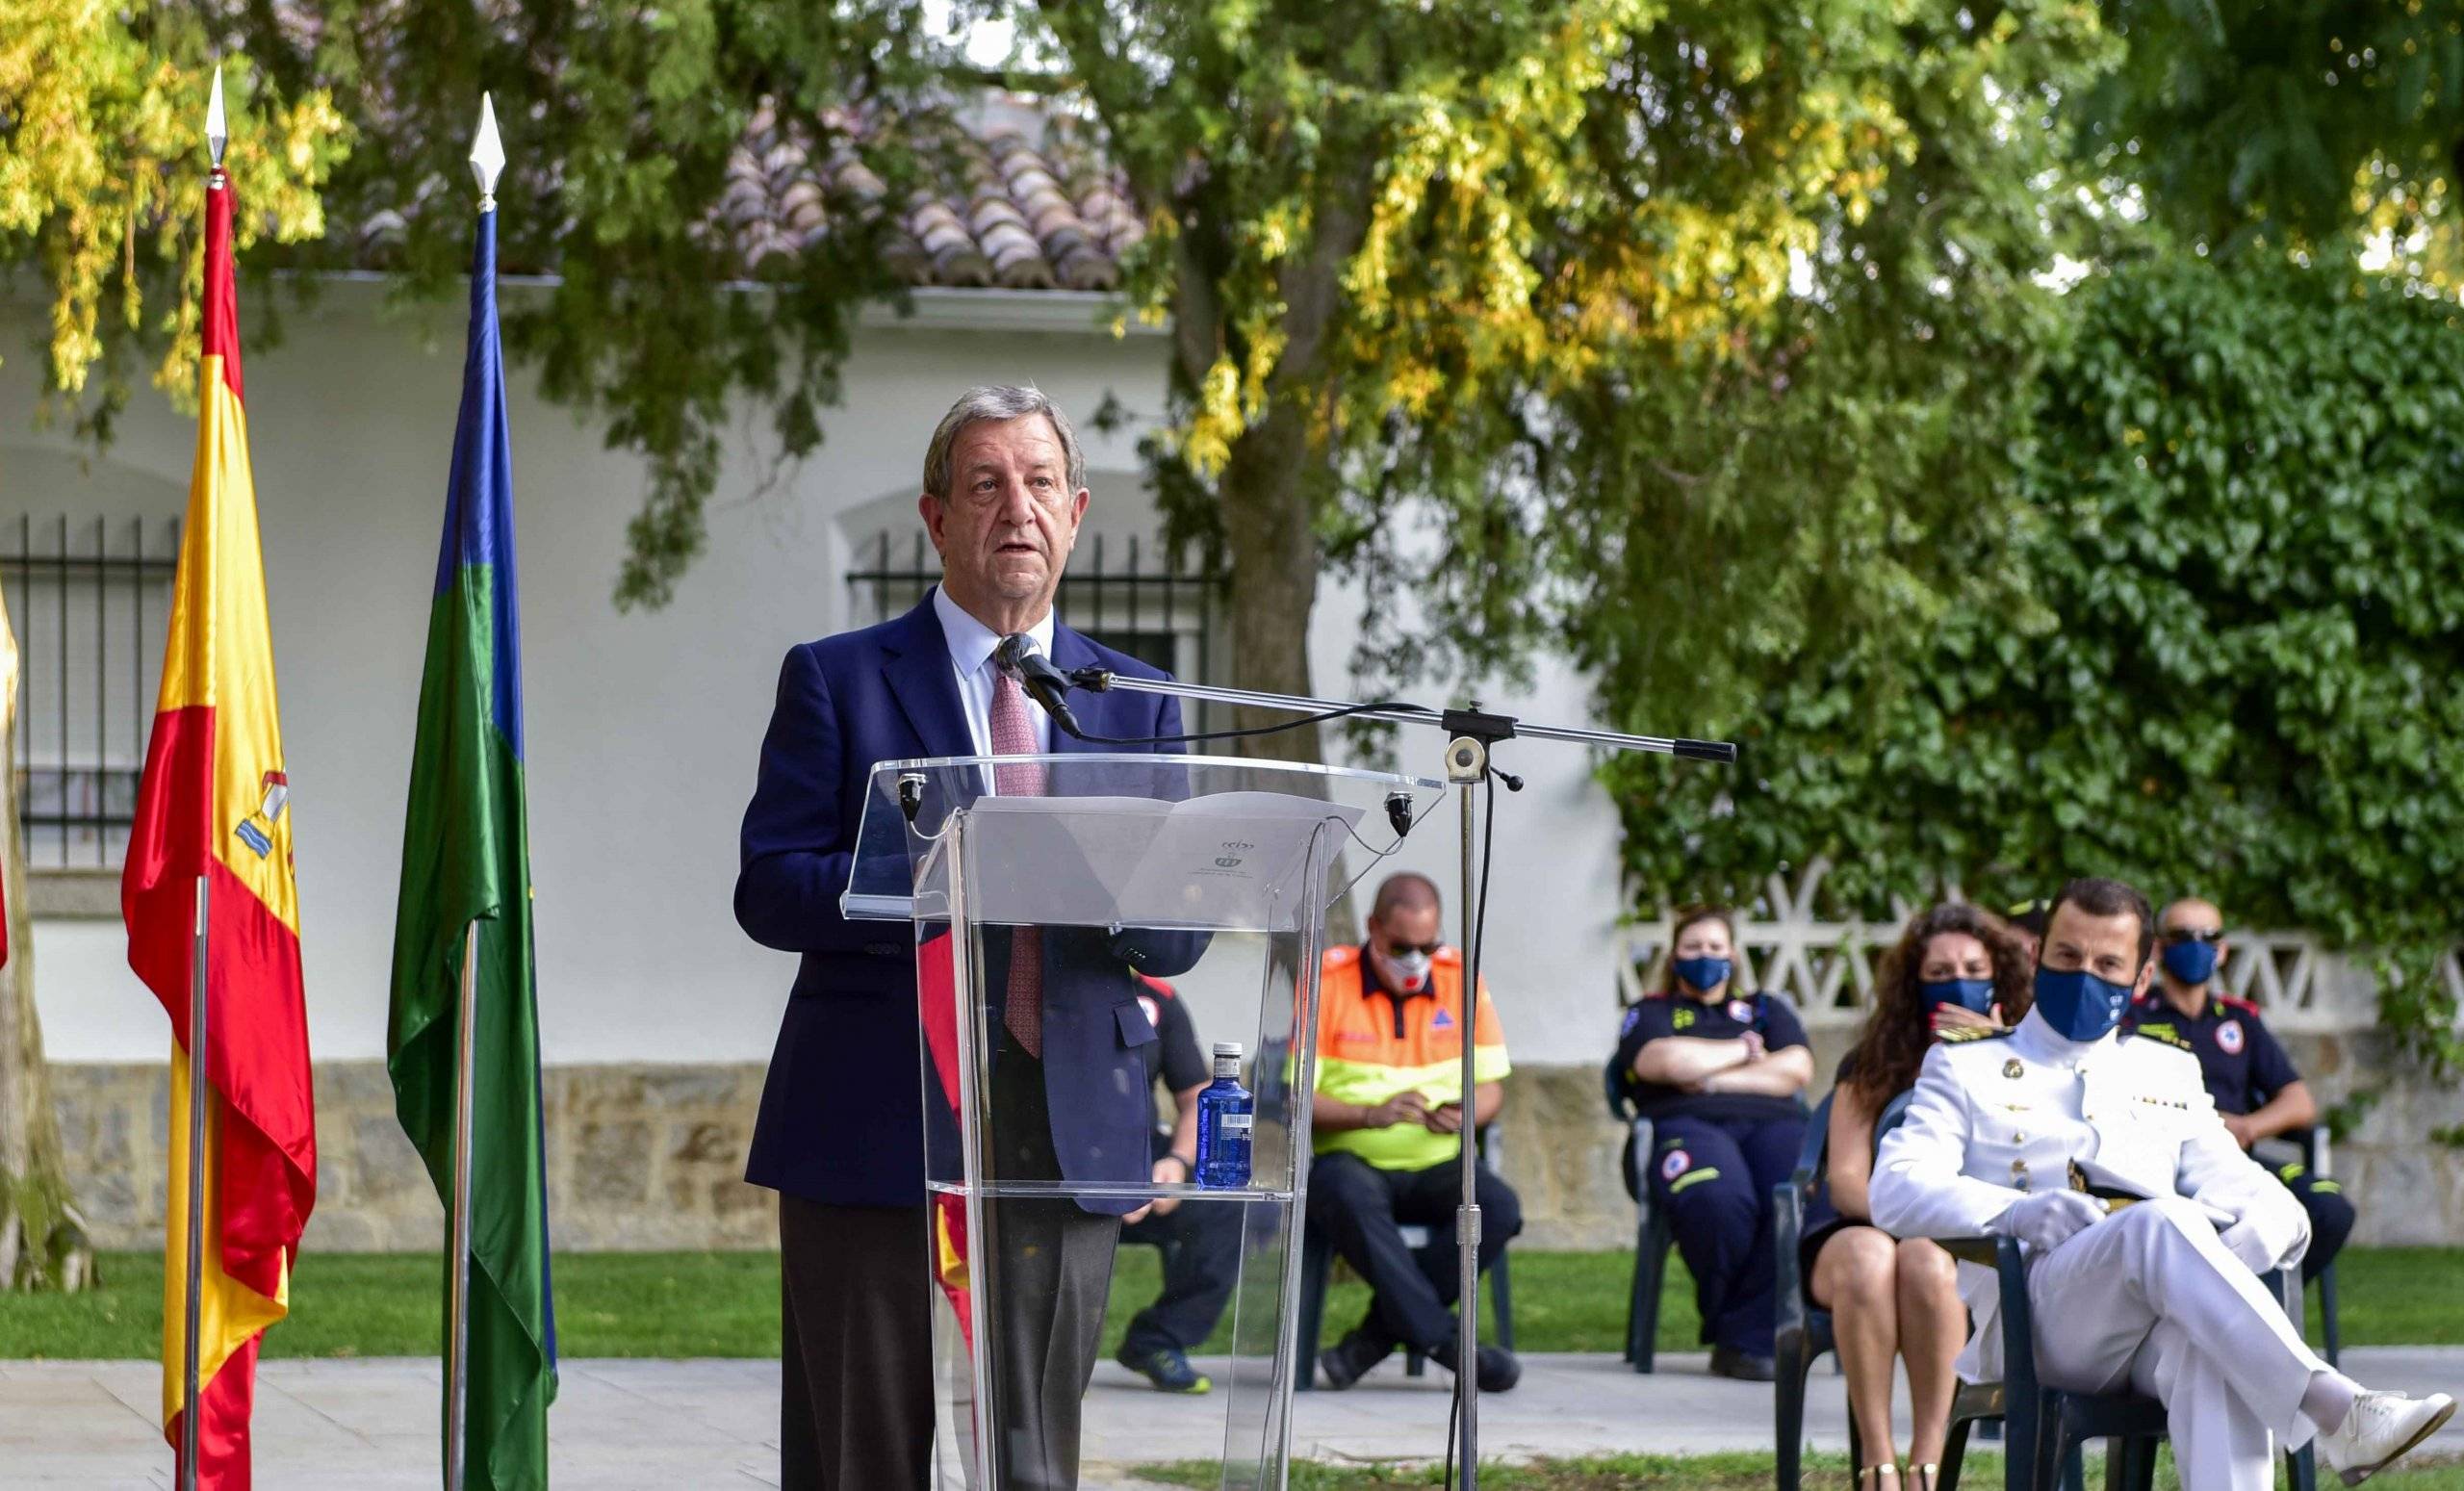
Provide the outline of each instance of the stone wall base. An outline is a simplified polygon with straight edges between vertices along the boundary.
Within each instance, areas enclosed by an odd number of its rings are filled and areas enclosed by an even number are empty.
[[[760,1249],[776,1246],[775,1197],[740,1179],[764,1071],[758,1065],[613,1065],[549,1067],[544,1075],[551,1223],[558,1250]],[[2287,1043],[2323,1104],[2364,1089],[2377,1094],[2358,1127],[2333,1150],[2333,1169],[2360,1209],[2357,1245],[2453,1245],[2464,1238],[2464,1151],[2428,1136],[2464,1125],[2464,1086],[2436,1083],[2397,1064],[2383,1036],[2288,1036]],[[1512,1076],[1503,1126],[1503,1168],[1524,1200],[1526,1247],[1596,1249],[1631,1246],[1634,1217],[1618,1179],[1622,1134],[1608,1119],[1595,1067],[1527,1067]],[[390,1087],[380,1062],[336,1062],[317,1066],[321,1191],[305,1246],[328,1251],[428,1250],[440,1246],[444,1213],[394,1116]],[[52,1078],[77,1199],[98,1247],[151,1250],[162,1246],[167,1081],[164,1065],[55,1064]],[[1818,1069],[1829,1072],[1848,1036],[1826,1031],[1815,1036]]]

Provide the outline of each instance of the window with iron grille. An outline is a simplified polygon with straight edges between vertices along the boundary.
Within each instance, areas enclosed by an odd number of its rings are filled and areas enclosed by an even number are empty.
[[[1218,632],[1223,582],[1218,572],[1184,567],[1178,555],[1133,536],[1124,541],[1098,533],[1083,536],[1064,572],[1054,605],[1058,620],[1098,642],[1192,681],[1211,681],[1221,662]],[[916,529],[902,537],[886,530],[859,548],[857,567],[849,573],[854,626],[870,625],[896,617],[915,605],[940,578],[940,563],[925,533]],[[1210,705],[1184,704],[1184,726],[1194,731],[1212,729]]]
[[[0,525],[0,576],[6,576],[9,618],[21,653],[14,767],[29,866],[34,869],[116,869],[124,857],[159,691],[164,640],[176,569],[180,528],[172,520],[19,516],[15,524]]]

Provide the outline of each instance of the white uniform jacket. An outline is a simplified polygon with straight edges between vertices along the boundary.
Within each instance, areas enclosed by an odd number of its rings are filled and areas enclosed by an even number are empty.
[[[2308,1220],[2294,1195],[2240,1148],[2214,1110],[2194,1056],[2156,1041],[2111,1034],[2087,1043],[2067,1041],[2032,1012],[2014,1031],[1940,1042],[1928,1053],[1903,1121],[1881,1144],[1868,1191],[1873,1224],[1899,1237],[1974,1238],[2000,1234],[1999,1219],[2023,1194],[2068,1185],[2071,1161],[2087,1161],[2146,1196],[2184,1195],[2237,1221],[2264,1212],[2263,1235],[2289,1240],[2272,1263],[2279,1268],[2297,1260],[2308,1246]],[[1959,1287],[1976,1324],[1958,1371],[1969,1381],[1992,1381],[2001,1376],[1996,1280],[1991,1269],[1962,1261]]]

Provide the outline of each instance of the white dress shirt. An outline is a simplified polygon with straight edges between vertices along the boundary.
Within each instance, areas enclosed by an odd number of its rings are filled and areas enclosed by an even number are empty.
[[[961,702],[977,756],[993,756],[990,714],[999,672],[991,657],[1002,637],[952,601],[942,587],[935,586],[934,604],[954,667]],[[1028,713],[1038,755],[1051,752],[1051,718],[1029,699]],[[1054,613],[1048,608],[1042,618],[1025,633],[1037,651],[1049,657],[1055,624]]]

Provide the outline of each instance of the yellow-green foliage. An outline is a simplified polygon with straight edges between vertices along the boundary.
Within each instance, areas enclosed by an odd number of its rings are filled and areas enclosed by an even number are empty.
[[[148,16],[141,36],[126,12],[98,0],[0,0],[0,264],[33,260],[50,296],[49,384],[73,403],[86,394],[96,368],[111,369],[117,343],[141,340],[157,354],[153,380],[181,401],[192,398],[201,281],[202,196],[209,163],[202,133],[212,74],[202,40]],[[287,241],[317,238],[325,230],[317,190],[344,151],[348,130],[322,90],[287,101],[262,96],[244,59],[224,64],[230,141],[225,163],[240,194],[234,233],[241,249],[267,236]]]

